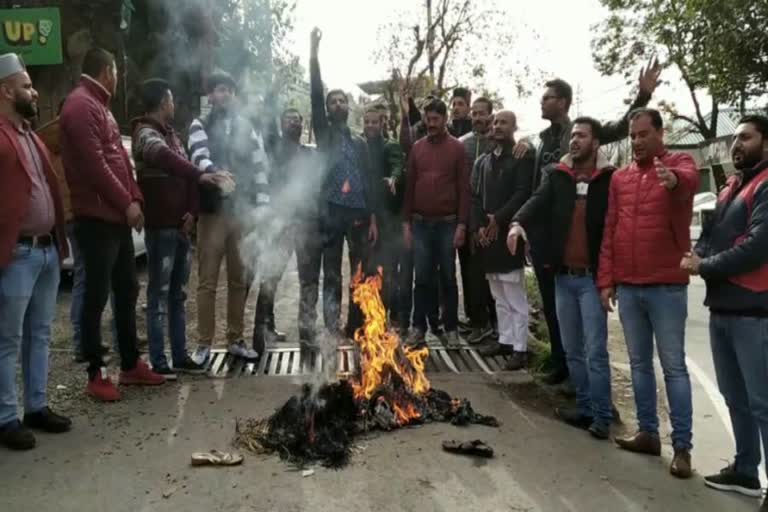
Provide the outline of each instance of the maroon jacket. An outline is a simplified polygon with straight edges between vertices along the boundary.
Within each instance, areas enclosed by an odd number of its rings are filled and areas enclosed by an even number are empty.
[[[172,127],[162,125],[150,117],[140,117],[132,121],[132,148],[138,183],[144,197],[145,226],[151,229],[177,228],[181,226],[183,217],[188,213],[197,216],[199,205],[198,181],[202,172],[188,160],[181,142]]]
[[[62,155],[75,218],[93,218],[116,224],[127,224],[126,211],[131,202],[142,202],[143,198],[135,179],[130,159],[123,145],[119,128],[109,109],[110,94],[99,84],[87,75],[83,75],[79,84],[67,98],[60,114]]]
[[[692,157],[684,153],[672,153],[664,151],[659,157],[663,164],[678,176],[678,185],[670,191],[662,185],[652,164],[643,166],[634,161],[628,166],[613,174],[609,190],[608,207],[600,254],[597,282],[599,288],[606,288],[621,284],[630,285],[662,285],[689,284],[688,273],[680,269],[680,262],[685,252],[691,251],[690,228],[693,213],[693,197],[699,187],[699,172]]]
[[[456,215],[459,223],[468,225],[471,199],[470,184],[470,173],[463,144],[447,133],[433,140],[429,137],[425,137],[416,142],[409,153],[406,178],[406,188],[403,211],[404,220],[410,222],[414,214],[432,218]]]
[[[19,145],[17,129],[5,117],[0,117],[0,190],[6,191],[0,205],[0,269],[5,267],[13,260],[13,252],[20,235],[21,224],[27,212],[31,190],[31,174],[35,172],[31,162],[22,156],[24,152]],[[52,167],[48,151],[43,143],[35,133],[30,134],[40,154],[46,178],[54,203],[56,221],[54,231],[61,261],[68,256],[68,247],[66,240],[64,214],[57,179]]]

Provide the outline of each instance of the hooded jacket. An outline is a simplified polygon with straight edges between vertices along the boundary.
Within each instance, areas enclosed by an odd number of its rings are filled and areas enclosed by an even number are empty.
[[[513,220],[521,225],[526,232],[536,229],[546,233],[546,250],[541,253],[547,255],[543,264],[556,270],[563,266],[563,261],[577,196],[577,183],[574,175],[572,158],[567,154],[559,164],[551,166],[547,173],[548,178],[542,182],[531,197],[516,214]],[[609,187],[615,168],[611,166],[603,154],[599,153],[595,168],[589,180],[586,203],[586,212],[585,216],[588,252],[593,273],[597,271],[606,215],[608,207]]]

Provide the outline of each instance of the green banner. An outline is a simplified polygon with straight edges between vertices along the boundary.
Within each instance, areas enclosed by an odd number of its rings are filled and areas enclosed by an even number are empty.
[[[62,63],[62,40],[59,8],[36,8],[20,9],[0,9],[0,54],[12,52],[21,55],[27,65],[53,65]]]

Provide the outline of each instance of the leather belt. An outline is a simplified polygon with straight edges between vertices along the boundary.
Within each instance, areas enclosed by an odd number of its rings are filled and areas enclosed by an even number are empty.
[[[54,240],[53,236],[49,234],[33,236],[20,236],[17,241],[18,244],[26,245],[30,246],[34,248],[41,247],[48,247],[54,244]]]
[[[559,269],[558,273],[567,275],[575,277],[585,277],[590,276],[594,273],[588,268],[575,268],[563,266]]]
[[[454,214],[454,215],[441,216],[433,217],[427,217],[419,214],[413,213],[412,216],[413,220],[424,222],[454,222],[458,220],[458,216]]]

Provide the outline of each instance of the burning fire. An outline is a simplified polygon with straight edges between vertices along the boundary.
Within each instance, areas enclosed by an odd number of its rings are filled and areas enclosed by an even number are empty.
[[[360,350],[360,365],[361,371],[358,380],[352,382],[354,397],[359,400],[369,400],[378,393],[384,392],[377,400],[385,402],[394,413],[396,422],[400,427],[422,417],[418,406],[420,399],[430,388],[430,384],[425,375],[425,362],[429,354],[428,348],[415,349],[403,346],[399,337],[396,333],[387,330],[387,315],[380,293],[382,286],[382,270],[380,266],[377,274],[364,279],[360,267],[353,278],[353,301],[360,306],[365,318],[364,325],[355,332],[354,339]]]

